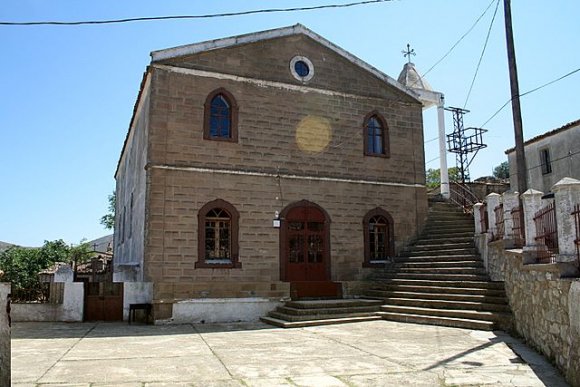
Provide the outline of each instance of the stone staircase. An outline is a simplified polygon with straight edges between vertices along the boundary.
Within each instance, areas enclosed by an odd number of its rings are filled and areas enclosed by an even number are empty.
[[[290,301],[279,307],[274,311],[270,312],[267,317],[262,317],[260,321],[276,326],[286,328],[292,328],[343,323],[377,320],[383,318],[378,313],[383,303],[381,300],[355,299],[336,299],[334,300],[314,300]]]
[[[384,301],[379,315],[386,320],[448,326],[484,330],[502,329],[510,330],[511,314],[502,283],[491,281],[485,272],[482,262],[476,252],[473,240],[474,228],[473,219],[451,204],[440,202],[431,202],[426,228],[416,242],[397,257],[394,264],[374,276],[372,288],[364,296]]]

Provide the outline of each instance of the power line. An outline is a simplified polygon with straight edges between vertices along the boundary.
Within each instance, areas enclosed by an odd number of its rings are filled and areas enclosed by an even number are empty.
[[[463,34],[443,56],[424,73],[423,76],[424,77],[429,73],[447,57],[459,44],[475,27],[488,11],[496,0],[492,0],[484,11],[476,20],[470,28]]]
[[[548,82],[528,91],[521,94],[518,96],[520,97],[531,94],[544,88],[550,85],[566,78],[578,72],[580,72],[580,68],[578,68],[560,77]],[[512,100],[511,97],[487,120],[479,127],[483,127],[499,114]]]
[[[497,13],[499,5],[499,0],[497,0],[495,9],[487,34],[481,54],[470,86],[465,102],[463,108],[465,109],[472,91],[477,75],[488,44],[491,32]]]
[[[238,16],[257,14],[286,12],[307,11],[334,8],[344,8],[362,5],[390,2],[395,0],[368,0],[341,4],[331,4],[306,7],[278,8],[264,9],[245,11],[213,14],[193,15],[155,16],[157,17],[141,17],[118,19],[67,22],[63,21],[42,21],[20,22],[14,22],[0,21],[0,25],[13,26],[31,26],[44,25],[67,26],[88,25],[115,24],[131,22],[148,21],[186,19],[201,19]]]

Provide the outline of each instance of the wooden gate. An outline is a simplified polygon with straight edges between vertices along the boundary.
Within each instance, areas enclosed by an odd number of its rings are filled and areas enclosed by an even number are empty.
[[[85,298],[84,321],[123,321],[123,283],[103,282],[85,282]]]

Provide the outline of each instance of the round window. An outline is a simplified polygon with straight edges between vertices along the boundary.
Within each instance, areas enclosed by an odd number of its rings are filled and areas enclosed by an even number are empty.
[[[294,78],[302,82],[306,82],[310,80],[314,75],[314,68],[312,62],[308,58],[301,56],[295,56],[290,63],[290,70]]]

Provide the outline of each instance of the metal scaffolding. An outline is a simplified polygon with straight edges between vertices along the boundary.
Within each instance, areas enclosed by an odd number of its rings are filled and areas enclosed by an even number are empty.
[[[463,115],[469,112],[469,110],[453,107],[444,109],[452,112],[453,116],[454,132],[446,136],[447,138],[448,151],[456,154],[456,165],[459,170],[462,185],[470,180],[469,171],[469,166],[479,150],[488,147],[483,142],[483,133],[488,131],[484,129],[471,127],[465,128],[463,122]],[[469,157],[470,153],[474,153],[470,160]]]

